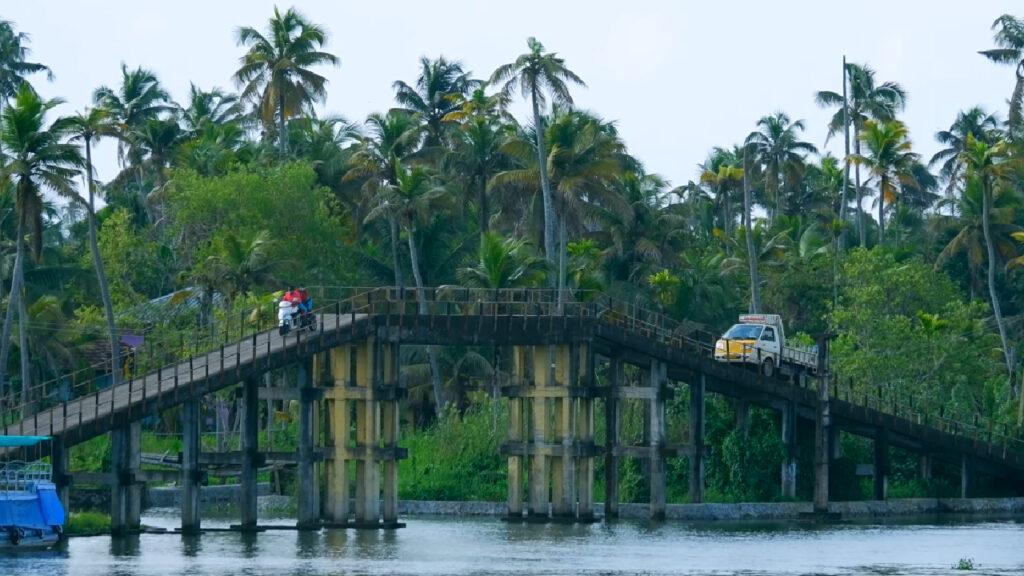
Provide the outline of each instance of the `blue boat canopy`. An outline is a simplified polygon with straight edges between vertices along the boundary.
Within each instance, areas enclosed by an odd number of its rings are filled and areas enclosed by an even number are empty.
[[[47,440],[51,440],[49,436],[22,436],[0,435],[0,448],[9,447],[18,447],[33,446]]]

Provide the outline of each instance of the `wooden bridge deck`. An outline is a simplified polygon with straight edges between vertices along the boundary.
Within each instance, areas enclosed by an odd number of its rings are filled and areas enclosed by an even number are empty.
[[[769,407],[792,401],[803,418],[812,419],[818,403],[816,388],[801,386],[781,378],[766,378],[747,369],[717,363],[702,349],[653,325],[637,322],[627,316],[592,307],[572,315],[531,314],[526,307],[501,309],[499,305],[452,312],[450,307],[424,315],[407,313],[405,306],[368,307],[359,312],[318,314],[320,328],[315,332],[293,333],[283,338],[274,330],[261,332],[208,353],[161,368],[142,377],[50,407],[4,428],[5,434],[58,435],[69,446],[205,394],[336,347],[373,336],[406,344],[463,345],[542,345],[590,341],[602,355],[638,361],[652,357],[668,363],[670,379],[689,382],[703,374],[709,391],[744,398]],[[921,421],[832,397],[831,414],[842,429],[869,436],[881,427],[886,430],[888,442],[897,446],[951,458],[969,455],[988,473],[1024,477],[1024,453],[1008,443],[965,435]]]

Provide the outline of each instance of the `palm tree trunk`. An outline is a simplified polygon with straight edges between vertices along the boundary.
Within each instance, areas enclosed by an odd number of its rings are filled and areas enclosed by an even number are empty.
[[[417,300],[420,314],[425,315],[429,313],[419,263],[418,253],[415,242],[415,227],[410,225],[407,231],[408,246],[410,254],[410,260],[416,286]],[[446,404],[435,346],[427,345],[427,353],[432,387],[438,414],[442,412]]]
[[[85,138],[87,190],[89,195],[88,216],[90,249],[93,260],[106,319],[111,353],[111,360],[112,380],[115,385],[120,383],[122,375],[121,370],[120,345],[116,330],[112,303],[101,256],[98,246],[95,212],[95,201],[94,184],[92,176],[91,143],[90,139]]]
[[[983,202],[982,223],[987,255],[987,279],[990,298],[994,316],[997,326],[1012,388],[1012,378],[1014,370],[1012,354],[1008,341],[995,281],[996,259],[994,245],[990,228],[991,184],[983,181]]]
[[[489,232],[489,208],[487,194],[487,180],[485,174],[480,174],[479,177],[477,196],[479,225],[481,238]]]
[[[283,94],[280,94],[278,100],[278,123],[279,153],[283,158],[287,153],[287,140],[285,115],[284,98]]]
[[[847,66],[845,55],[843,61],[843,113],[844,123],[844,169],[839,209],[840,229],[837,242],[836,261],[836,267],[838,270],[838,257],[845,251],[847,206],[847,192],[850,176],[850,133],[849,110],[847,94]],[[838,275],[834,279],[838,284]],[[833,292],[838,292],[836,286]]]
[[[1012,141],[1019,143],[1024,139],[1024,110],[1021,109],[1024,104],[1024,60],[1018,66],[1016,72],[1016,80],[1015,87],[1010,100],[1009,107],[1008,123],[1010,130],[1010,136]]]
[[[14,314],[17,308],[21,292],[21,285],[23,281],[22,270],[22,264],[24,257],[23,243],[19,240],[16,246],[16,255],[9,299],[0,341],[0,391],[5,390],[4,381],[7,375],[6,369],[10,351],[11,334],[14,320]],[[24,234],[23,222],[19,216],[17,226],[16,238],[21,239]]]
[[[399,254],[399,231],[397,218],[392,215],[389,219],[390,238],[394,272],[394,279],[396,288],[400,289],[404,286],[404,282]]]
[[[538,161],[538,169],[541,183],[544,218],[544,238],[545,256],[551,266],[555,264],[556,238],[556,227],[552,192],[547,171],[546,153],[544,147],[544,131],[539,107],[537,87],[532,86],[532,108],[534,119],[535,133]]]
[[[861,184],[860,167],[859,163],[854,165],[857,208],[857,222],[860,247],[866,247],[867,238],[866,235],[866,223],[862,204],[863,198]],[[861,153],[861,146],[859,138],[859,129],[856,123],[853,124],[854,132],[854,144],[855,154],[859,157]]]
[[[879,181],[879,195],[878,204],[879,202],[878,215],[879,219],[878,224],[878,245],[880,246],[884,244],[885,223],[884,222],[885,191],[888,187],[886,178],[881,178]]]
[[[34,408],[32,405],[32,388],[31,367],[28,340],[28,321],[29,321],[24,290],[24,285],[22,285],[21,295],[18,299],[19,331],[19,345],[20,367],[22,383],[22,402],[21,413],[23,419],[34,413]]]
[[[745,236],[751,285],[751,291],[750,312],[755,314],[760,312],[761,307],[758,263],[755,251],[751,219],[751,192],[749,178],[750,171],[749,152],[744,147],[743,166],[743,180]]]

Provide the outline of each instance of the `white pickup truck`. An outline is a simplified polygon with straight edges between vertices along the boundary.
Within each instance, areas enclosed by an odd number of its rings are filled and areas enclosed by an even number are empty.
[[[775,314],[745,314],[739,316],[739,322],[731,327],[716,343],[714,356],[717,361],[732,363],[749,364],[757,366],[765,376],[773,377],[777,370],[789,373],[816,372],[818,364],[817,347],[790,346],[786,344],[784,328],[780,316]]]

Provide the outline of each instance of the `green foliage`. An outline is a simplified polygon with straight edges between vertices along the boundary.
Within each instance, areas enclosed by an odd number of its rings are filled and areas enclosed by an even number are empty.
[[[972,558],[961,558],[956,564],[952,566],[953,569],[967,571],[974,570],[975,566],[974,562]]]
[[[406,436],[402,444],[409,449],[409,458],[401,461],[399,472],[401,494],[403,498],[429,500],[474,500],[497,501],[504,499],[507,494],[506,472],[507,460],[499,454],[499,445],[504,441],[507,429],[507,414],[497,405],[485,401],[471,405],[462,416],[452,408],[439,415],[435,423],[425,430]]]
[[[115,210],[104,219],[98,238],[100,252],[108,278],[113,304],[119,310],[165,293],[171,286],[169,277],[172,271],[172,256],[165,246],[148,238],[147,234],[138,227],[132,214],[124,208]],[[85,251],[82,255],[82,267],[92,267],[91,252]]]
[[[984,324],[988,309],[983,303],[966,303],[951,280],[925,263],[913,258],[899,261],[891,251],[876,250],[851,252],[844,266],[844,277],[851,279],[843,288],[839,303],[831,315],[831,325],[838,335],[832,350],[836,371],[854,384],[862,394],[876,394],[879,386],[889,399],[894,391],[923,405],[928,401],[936,411],[941,404],[948,411],[993,413],[999,397],[1005,394],[999,377],[998,342]]]
[[[79,536],[109,534],[111,526],[111,519],[109,515],[104,513],[89,511],[70,513],[64,526],[64,533],[71,536]]]

